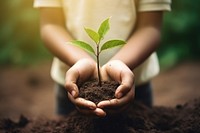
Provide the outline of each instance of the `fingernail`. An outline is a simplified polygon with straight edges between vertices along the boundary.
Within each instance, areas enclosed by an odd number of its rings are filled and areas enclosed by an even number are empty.
[[[124,95],[122,93],[118,93],[116,97],[119,98],[120,98]]]
[[[95,114],[99,117],[105,117],[106,115],[106,113],[102,114],[98,112]]]
[[[93,110],[97,108],[96,107],[92,106],[88,107]]]
[[[72,91],[71,94],[74,98],[76,94],[76,92],[74,91]]]
[[[103,106],[101,105],[97,105],[98,108],[103,108]]]
[[[98,112],[96,112],[96,115],[100,117],[102,116],[102,114]]]

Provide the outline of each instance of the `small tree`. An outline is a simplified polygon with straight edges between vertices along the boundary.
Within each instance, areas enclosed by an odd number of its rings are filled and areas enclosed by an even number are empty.
[[[84,28],[89,37],[95,42],[96,46],[96,53],[95,50],[89,44],[83,41],[77,40],[71,41],[73,45],[77,46],[91,53],[96,56],[97,67],[98,73],[98,83],[100,87],[101,85],[101,76],[100,71],[99,56],[101,52],[107,49],[108,49],[125,44],[126,42],[122,40],[110,40],[106,42],[100,47],[101,42],[104,38],[104,37],[109,30],[110,28],[109,22],[109,18],[108,18],[102,22],[97,32],[89,28]]]

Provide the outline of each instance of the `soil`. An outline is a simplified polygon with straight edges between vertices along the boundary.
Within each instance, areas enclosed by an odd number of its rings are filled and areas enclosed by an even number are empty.
[[[0,131],[4,131],[9,133],[42,133],[46,132],[53,133],[112,133],[157,133],[200,133],[200,99],[197,99],[189,103],[182,105],[178,105],[174,108],[159,107],[149,108],[143,105],[138,103],[134,103],[127,111],[122,114],[119,114],[115,116],[107,116],[104,118],[91,117],[87,116],[81,114],[76,111],[74,111],[63,120],[57,121],[50,120],[46,119],[32,121],[22,115],[17,123],[9,119],[2,119],[0,122]]]
[[[91,80],[93,81],[88,81],[81,85],[79,85],[80,90],[79,91],[79,96],[87,100],[93,101],[96,105],[101,101],[106,100],[114,99],[115,97],[115,91],[119,85],[117,82],[113,81],[101,81],[101,87],[99,84],[97,80]]]
[[[200,83],[200,62],[184,62],[171,69],[161,72],[158,76],[153,79],[152,84],[154,91],[154,106],[152,109],[138,103],[134,103],[123,115],[113,116],[108,116],[102,119],[82,115],[75,111],[63,120],[53,120],[54,113],[53,110],[55,102],[54,99],[54,93],[53,89],[54,84],[49,75],[50,67],[50,63],[43,64],[35,66],[21,68],[7,67],[0,67],[0,132],[5,133],[13,132],[32,133],[42,133],[47,132],[54,133],[65,132],[70,133],[107,132],[115,132],[147,133],[145,132],[152,133],[200,133],[200,123],[199,125],[200,117],[200,89],[199,91]]]

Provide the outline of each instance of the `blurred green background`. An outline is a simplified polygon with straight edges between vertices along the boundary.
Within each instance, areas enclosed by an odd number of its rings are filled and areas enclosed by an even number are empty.
[[[0,65],[28,65],[46,60],[49,60],[51,57],[51,55],[44,47],[40,38],[39,31],[39,12],[31,6],[33,6],[33,0],[1,0],[0,9],[1,14],[0,19]]]
[[[52,55],[45,49],[40,38],[39,31],[39,13],[36,9],[32,8],[33,0],[2,0],[0,6],[1,15],[0,16],[0,65],[29,65],[48,60],[52,60]],[[158,51],[159,58],[160,62],[162,68],[168,68],[174,65],[179,62],[187,60],[200,60],[200,25],[198,21],[200,20],[200,16],[199,14],[200,10],[199,6],[200,2],[199,0],[193,0],[192,2],[187,0],[173,0],[172,5],[172,12],[166,12],[164,18],[163,30],[162,43]]]

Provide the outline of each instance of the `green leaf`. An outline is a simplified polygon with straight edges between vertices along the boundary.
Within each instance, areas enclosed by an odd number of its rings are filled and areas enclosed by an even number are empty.
[[[99,28],[98,33],[100,37],[100,40],[104,38],[105,34],[107,33],[110,28],[109,23],[109,18],[105,20],[101,23],[101,24]]]
[[[93,48],[88,44],[82,41],[74,40],[75,41],[71,41],[73,45],[80,47],[80,48],[93,54],[95,54],[95,52]]]
[[[126,44],[126,42],[122,40],[112,40],[105,42],[102,46],[100,52],[107,49],[115,47]]]
[[[97,44],[98,44],[100,39],[98,38],[100,38],[98,33],[93,30],[88,28],[84,28],[89,37]]]

